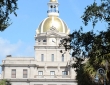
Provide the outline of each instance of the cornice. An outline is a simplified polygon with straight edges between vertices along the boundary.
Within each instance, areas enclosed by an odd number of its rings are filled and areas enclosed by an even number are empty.
[[[77,83],[77,80],[71,79],[5,79],[11,82],[68,82],[71,83],[69,82],[73,83]]]
[[[34,46],[34,48],[43,49],[65,49],[65,47],[53,46]]]
[[[14,66],[19,67],[38,67],[40,65],[32,64],[5,64],[5,63],[0,66],[5,67],[3,66],[8,67],[16,67]]]

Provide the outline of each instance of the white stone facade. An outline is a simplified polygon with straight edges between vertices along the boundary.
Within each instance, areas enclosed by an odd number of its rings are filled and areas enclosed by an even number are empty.
[[[12,84],[13,85],[77,85],[77,81],[75,80],[76,74],[74,70],[75,69],[71,67],[70,62],[70,56],[69,52],[65,52],[65,48],[64,47],[60,47],[59,49],[59,44],[60,42],[63,38],[68,37],[67,31],[68,31],[65,25],[64,25],[63,29],[66,30],[65,32],[65,34],[61,27],[59,30],[52,26],[48,31],[44,32],[40,32],[40,25],[36,32],[35,39],[35,44],[34,48],[35,52],[35,57],[26,58],[20,57],[16,57],[9,55],[2,61],[2,73],[1,78],[9,80]],[[58,0],[50,0],[50,5],[53,3],[57,4],[56,5],[56,7],[58,3],[54,1],[57,1]],[[63,52],[62,54],[60,51],[61,49]],[[57,17],[55,16],[53,15],[53,17]],[[46,28],[42,28],[42,30],[44,29]],[[55,2],[52,2],[53,1]]]
[[[34,49],[35,49],[35,58],[33,57],[27,58],[7,56],[5,60],[2,61],[2,77],[3,79],[7,79],[11,81],[12,85],[76,85],[76,81],[75,78],[76,74],[74,70],[74,68],[70,67],[69,62],[70,64],[70,56],[68,52],[60,53],[60,49],[61,50],[65,51],[64,47],[59,48],[58,44],[54,42],[52,46],[51,43],[49,39],[51,39],[51,34],[52,34],[52,40],[53,38],[54,40],[56,35],[56,42],[59,42],[61,38],[57,36],[60,36],[55,31],[52,33],[49,30],[50,34],[49,34],[46,39],[47,39],[47,44],[41,45],[44,43],[42,42],[38,42],[38,38],[41,37],[42,33],[40,36],[36,36],[36,41]],[[23,69],[26,69],[27,71],[27,77],[25,78],[23,78]],[[15,76],[17,77],[13,78],[12,77],[12,71],[13,69],[16,70]],[[52,54],[54,54],[54,58],[52,61]],[[43,53],[44,56],[43,59],[41,58]],[[62,57],[62,53],[64,57],[63,59]],[[40,38],[41,40],[43,39],[41,38]],[[40,45],[37,44],[40,43]]]

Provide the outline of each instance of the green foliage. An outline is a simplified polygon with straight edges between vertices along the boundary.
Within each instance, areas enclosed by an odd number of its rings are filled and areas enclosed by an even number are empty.
[[[78,85],[95,85],[94,78],[96,74],[97,69],[101,67],[105,69],[106,71],[106,76],[107,82],[110,82],[110,28],[109,28],[105,31],[100,31],[99,34],[94,33],[94,31],[93,30],[85,33],[82,28],[80,30],[76,31],[76,30],[71,34],[69,35],[70,45],[68,49],[67,49],[67,45],[64,45],[66,50],[68,50],[72,49],[73,50],[72,55],[73,58],[74,56],[77,60],[73,65],[73,67],[77,68],[76,73],[77,71],[77,75]],[[92,21],[93,26],[93,28],[98,21],[103,21],[107,22],[110,21],[110,13],[109,9],[110,9],[109,5],[110,3],[106,0],[101,0],[101,3],[99,5],[95,2],[89,6],[88,5],[85,9],[85,11],[82,17],[84,23],[87,27],[87,23],[88,25],[89,21]],[[88,56],[88,60],[85,64],[81,65],[83,60],[80,59],[84,59],[87,58]],[[100,77],[100,84],[103,84],[102,80],[104,79]],[[63,45],[64,43],[64,42],[68,41],[68,39],[64,39],[62,43]],[[65,44],[67,44],[66,42]]]
[[[88,66],[84,64],[80,66],[80,69],[77,71],[77,77],[76,78],[78,80],[78,85],[98,85],[96,83],[94,83],[94,80],[92,78],[93,77],[93,74],[94,72],[92,74],[91,69],[93,70],[93,68],[89,67],[89,65]],[[86,69],[86,67],[90,69]],[[89,72],[91,73],[91,75],[89,74]],[[90,71],[89,71],[90,70]],[[92,75],[92,76],[91,75]]]
[[[73,33],[69,35],[69,38],[63,39],[60,45],[62,45],[64,46],[66,51],[68,50],[72,50],[72,57],[76,58],[76,60],[74,64],[73,65],[74,68],[76,68],[77,75],[78,85],[96,85],[95,81],[94,83],[94,78],[96,74],[97,69],[100,68],[104,68],[106,71],[106,75],[107,83],[109,83],[110,85],[110,28],[109,28],[105,31],[101,31],[97,34],[92,30],[88,32],[83,32],[83,31],[82,27],[79,31],[75,30]],[[101,2],[98,6],[97,2],[92,2],[94,3],[86,7],[83,16],[81,17],[86,27],[91,20],[92,23],[94,28],[98,21],[103,21],[107,22],[110,21],[110,2],[107,1],[109,0],[101,0]],[[100,75],[100,85],[103,85],[103,79]],[[84,58],[88,58],[88,60],[85,64],[81,64],[83,63],[82,61],[86,59]],[[68,44],[69,43],[71,44]]]
[[[109,9],[110,9],[109,5],[110,3],[109,4],[108,0],[101,0],[101,3],[98,5],[97,6],[97,2],[95,2],[89,6],[88,5],[85,9],[85,11],[82,17],[80,18],[82,18],[85,25],[87,25],[89,21],[92,21],[93,27],[94,27],[97,22],[102,20],[106,21],[110,21],[110,13]]]
[[[12,13],[13,13],[17,16],[16,12],[15,11],[17,8],[17,0],[0,0],[0,31],[4,31],[10,24],[10,19],[9,15]]]
[[[10,85],[12,84],[8,81],[4,79],[2,80],[0,80],[0,85]]]

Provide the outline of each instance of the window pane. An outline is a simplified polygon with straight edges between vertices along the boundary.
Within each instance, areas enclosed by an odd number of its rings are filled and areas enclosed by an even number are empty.
[[[27,74],[27,69],[23,69],[23,74]]]
[[[67,78],[68,73],[66,72],[68,71],[62,71],[62,78]]]
[[[62,54],[62,62],[64,62],[64,54]]]
[[[27,69],[23,69],[23,78],[27,78]]]
[[[51,57],[51,61],[54,61],[54,54],[52,54]]]
[[[44,61],[44,54],[41,54],[41,61]]]
[[[68,75],[67,71],[62,71],[62,75]]]
[[[50,71],[50,75],[52,76],[49,77],[54,78],[55,78],[55,71]]]
[[[55,71],[50,71],[50,75],[55,75]]]
[[[38,74],[39,75],[43,75],[43,71],[39,71]]]
[[[12,75],[12,78],[16,78],[16,75]]]
[[[39,71],[38,74],[39,75],[38,78],[43,78],[43,71]]]
[[[11,76],[12,78],[16,78],[16,69],[12,69]]]
[[[23,78],[27,78],[27,75],[23,75]]]
[[[23,71],[23,74],[27,74],[27,71]]]
[[[12,74],[16,74],[16,71],[12,71]]]
[[[11,73],[13,74],[11,75],[16,75],[16,69],[12,69]]]

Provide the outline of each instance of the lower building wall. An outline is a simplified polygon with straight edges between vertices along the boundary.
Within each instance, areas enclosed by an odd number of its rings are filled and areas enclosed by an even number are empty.
[[[11,85],[30,85],[30,83],[26,82],[11,82]]]
[[[75,82],[11,82],[12,85],[77,85],[77,83]]]

